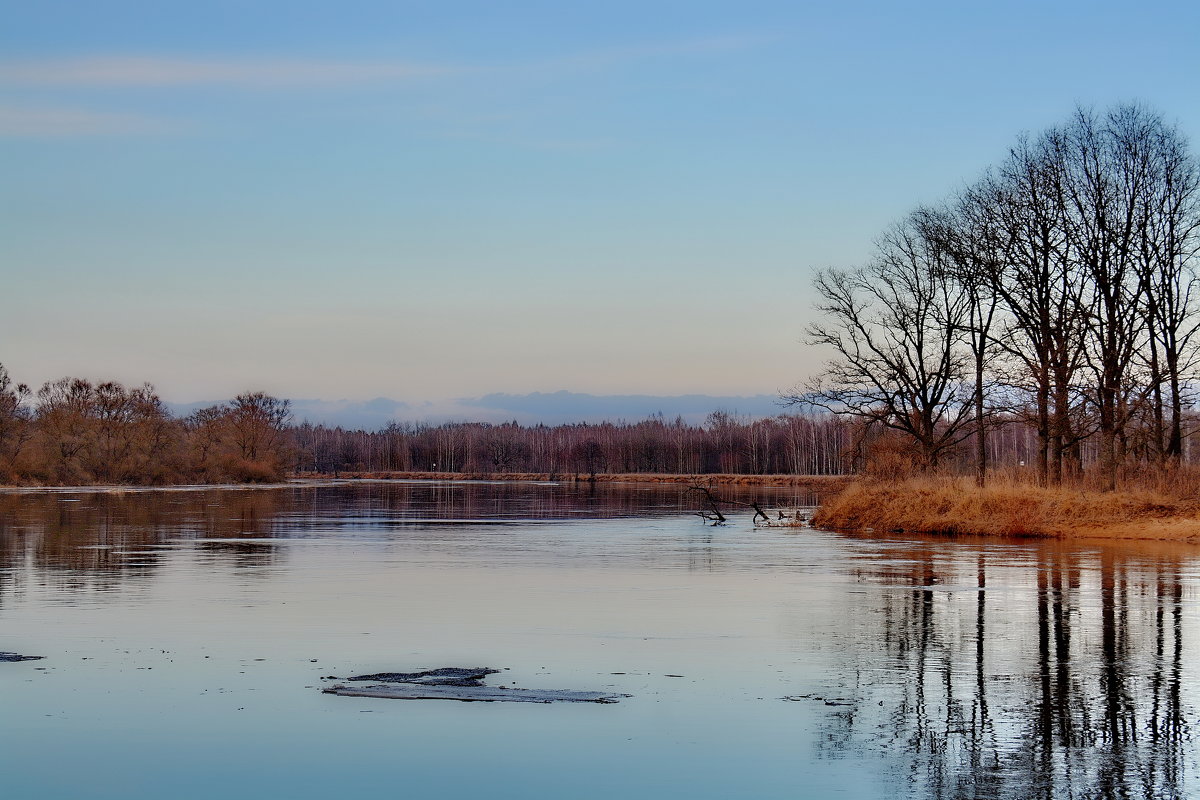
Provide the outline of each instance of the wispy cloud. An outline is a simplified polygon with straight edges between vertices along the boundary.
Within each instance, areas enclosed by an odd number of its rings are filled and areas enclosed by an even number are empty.
[[[671,42],[644,43],[593,50],[551,59],[504,66],[469,66],[390,61],[246,58],[184,58],[129,55],[116,55],[81,58],[0,61],[0,85],[30,87],[149,87],[221,86],[255,89],[312,88],[407,81],[453,74],[498,74],[531,69],[541,71],[577,67],[604,67],[663,57],[713,54],[750,48],[772,40],[773,36],[727,36]]]
[[[52,97],[56,90],[78,90],[218,88],[251,91],[296,91],[404,84],[440,78],[484,79],[488,92],[520,93],[528,81],[571,80],[581,72],[602,71],[647,61],[687,57],[702,57],[749,49],[773,41],[775,37],[758,35],[731,35],[691,40],[647,42],[589,50],[552,57],[499,64],[442,64],[399,61],[373,61],[236,57],[177,57],[122,54],[75,58],[0,60],[0,88]],[[0,136],[51,137],[153,134],[175,131],[181,126],[160,118],[120,112],[49,106],[33,107],[0,105]],[[590,150],[612,146],[610,140],[551,137],[526,144],[543,149],[564,150]],[[485,121],[474,102],[443,101],[454,110],[443,115],[473,127],[494,128],[495,112]],[[480,86],[469,82],[447,98],[471,98]]]
[[[605,67],[661,58],[684,56],[706,56],[752,49],[778,40],[780,36],[755,34],[731,35],[684,40],[643,43],[591,50],[549,61],[543,66],[562,67],[572,66],[585,67]]]
[[[226,59],[188,59],[123,56],[80,59],[36,60],[0,62],[0,84],[21,86],[106,87],[147,87],[226,86],[261,89],[326,87],[378,82],[393,82],[443,74],[453,70],[440,66],[393,62],[362,62],[306,60]]]
[[[70,137],[116,135],[157,134],[179,129],[177,124],[148,116],[74,108],[0,106],[0,136],[11,137]]]

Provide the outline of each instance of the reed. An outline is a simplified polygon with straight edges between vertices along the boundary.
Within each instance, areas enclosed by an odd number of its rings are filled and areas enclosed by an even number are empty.
[[[830,529],[918,532],[924,533],[1021,537],[1165,539],[1200,542],[1200,471],[1189,469],[1146,471],[1122,491],[1104,492],[1087,486],[1044,488],[1010,477],[1000,477],[981,490],[968,478],[942,477],[911,478],[898,481],[860,479],[825,501],[813,517],[812,525]]]

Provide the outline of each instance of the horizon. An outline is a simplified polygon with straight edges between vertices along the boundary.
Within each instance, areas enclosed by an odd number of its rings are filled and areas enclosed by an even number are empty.
[[[815,268],[861,264],[879,233],[920,202],[935,202],[997,162],[1020,135],[1062,120],[1076,106],[1142,100],[1195,137],[1200,125],[1191,79],[1200,63],[1190,40],[1200,9],[1180,3],[1145,4],[1135,16],[1118,4],[968,8],[937,3],[907,10],[880,3],[844,10],[765,2],[731,9],[621,3],[600,9],[464,3],[420,10],[367,1],[327,9],[221,1],[194,8],[151,9],[123,0],[83,5],[55,2],[14,7],[0,39],[0,134],[7,170],[0,196],[9,224],[0,252],[10,290],[0,297],[0,362],[31,387],[68,375],[135,385],[148,381],[168,398],[229,397],[250,387],[282,397],[396,398],[404,402],[570,390],[588,394],[751,396],[784,392],[815,371],[826,354],[801,344],[812,310],[811,276]]]
[[[493,393],[476,397],[434,399],[413,403],[382,397],[359,400],[343,398],[281,398],[289,401],[293,424],[308,423],[359,430],[380,430],[391,422],[439,424],[452,423],[474,423],[497,424],[513,422],[523,425],[556,425],[614,423],[634,423],[660,416],[670,423],[679,418],[689,425],[700,426],[714,413],[724,413],[736,418],[758,419],[802,412],[788,408],[778,395],[726,396],[696,394],[682,395],[605,395],[563,391],[523,394]],[[189,402],[164,401],[169,410],[177,416],[184,416],[198,409],[227,402],[223,400],[204,400]]]

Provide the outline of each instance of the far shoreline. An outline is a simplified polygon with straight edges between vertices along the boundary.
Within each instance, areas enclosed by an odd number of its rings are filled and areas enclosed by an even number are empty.
[[[844,475],[674,474],[642,473],[598,473],[594,475],[575,473],[519,473],[507,472],[487,473],[338,471],[327,473],[299,473],[277,481],[230,483],[177,484],[0,484],[0,492],[114,492],[234,490],[275,489],[315,486],[350,485],[361,482],[526,482],[578,484],[595,483],[659,485],[716,486],[738,486],[772,488],[795,488],[818,492],[837,492],[848,486],[854,477]]]
[[[696,474],[654,473],[586,473],[567,472],[555,473],[539,472],[482,472],[460,473],[423,471],[341,471],[334,473],[302,473],[297,479],[376,480],[478,481],[497,481],[530,482],[676,484],[693,486],[753,486],[783,488],[799,488],[825,492],[843,490],[854,480],[854,476],[846,475],[748,474],[720,473]]]

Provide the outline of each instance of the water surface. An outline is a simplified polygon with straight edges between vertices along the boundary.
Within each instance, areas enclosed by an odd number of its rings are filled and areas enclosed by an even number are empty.
[[[575,798],[1171,797],[1199,793],[1193,729],[1197,707],[1196,601],[1200,575],[1197,549],[1147,545],[1108,549],[1041,542],[850,536],[819,531],[753,527],[747,512],[716,528],[693,516],[695,500],[676,486],[366,483],[338,486],[146,492],[21,492],[0,494],[0,650],[45,655],[45,660],[0,665],[4,721],[0,728],[0,772],[6,797],[205,798],[357,796]],[[343,698],[320,694],[329,677],[454,665],[503,667],[491,684],[611,691],[634,695],[616,705],[474,704]],[[723,494],[782,506],[812,501],[790,491],[721,489]]]

